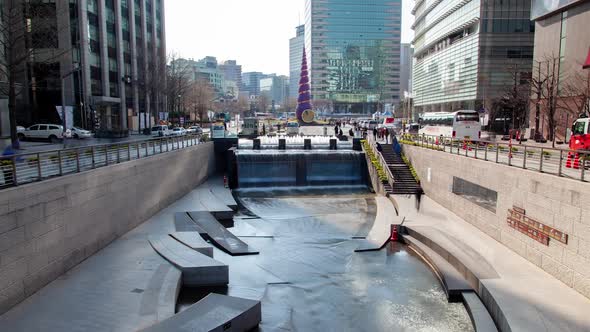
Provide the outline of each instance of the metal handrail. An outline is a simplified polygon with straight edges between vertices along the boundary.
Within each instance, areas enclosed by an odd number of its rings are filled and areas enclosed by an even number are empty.
[[[392,185],[392,188],[395,182],[395,181],[392,173],[388,166],[388,165],[383,156],[377,149],[376,144],[377,142],[372,138],[371,138],[369,134],[368,138],[369,144],[371,147],[373,151],[373,153],[379,156],[380,162],[384,167],[386,169],[386,173],[388,177],[388,181],[391,187]]]
[[[110,143],[75,147],[9,155],[0,157],[0,189],[17,186],[23,184],[42,181],[46,179],[69,174],[73,174],[106,166],[122,163],[201,144],[200,135],[169,136]]]
[[[590,166],[590,150],[577,150],[554,148],[524,144],[516,140],[512,143],[508,142],[495,142],[478,139],[463,139],[443,136],[411,134],[403,134],[402,139],[409,140],[419,147],[433,149],[453,154],[515,167],[523,169],[575,179],[586,182],[585,173]]]

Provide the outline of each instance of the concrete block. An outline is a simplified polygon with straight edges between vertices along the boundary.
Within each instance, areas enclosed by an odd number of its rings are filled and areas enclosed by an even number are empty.
[[[590,259],[585,258],[573,252],[567,251],[566,250],[564,262],[566,266],[570,268],[576,272],[586,277],[590,278]]]
[[[588,259],[590,259],[590,241],[583,239],[579,239],[579,243],[578,254]]]
[[[107,194],[109,184],[103,184],[98,186],[87,189],[76,194],[70,196],[70,206],[74,207],[82,204],[85,202],[90,201],[96,198]]]
[[[561,216],[566,217],[572,219],[576,221],[581,221],[582,212],[581,208],[575,207],[571,205],[567,204],[562,204],[559,213]]]
[[[542,269],[544,270],[558,279],[563,282],[570,287],[573,287],[573,270],[565,265],[551,258],[544,256],[542,262]]]
[[[563,258],[565,249],[554,241],[549,240],[549,247],[536,241],[531,239],[532,241],[531,243],[534,249],[541,251],[545,255],[550,257],[555,260],[559,262],[563,262]],[[528,238],[525,234],[521,235]]]
[[[583,239],[587,241],[590,241],[590,225],[584,224],[579,222],[575,222],[574,224],[573,222],[573,230],[572,234],[573,234],[581,239]]]
[[[49,264],[49,262],[48,253],[44,251],[40,252],[36,252],[31,256],[27,259],[27,275],[35,274],[37,272]]]
[[[50,216],[57,213],[62,210],[67,209],[69,206],[69,199],[66,197],[62,197],[64,198],[59,198],[55,200],[45,202],[45,216]]]
[[[553,225],[554,210],[553,212],[550,205],[546,206],[539,205],[535,203],[529,201],[525,207],[527,216],[537,220],[547,225]]]
[[[65,272],[64,267],[62,261],[55,261],[50,263],[42,269],[31,275],[26,276],[23,280],[25,294],[27,297],[33,295],[37,291],[45,286],[57,278]]]
[[[24,242],[14,246],[0,253],[0,268],[4,266],[8,265],[23,258],[30,256],[35,252],[33,243],[29,241],[30,242]]]
[[[25,230],[25,237],[28,241],[42,236],[64,225],[67,221],[62,214],[55,214],[42,221],[38,221],[28,224],[24,226]]]
[[[40,204],[33,205],[23,209],[15,211],[16,216],[18,225],[21,226],[37,221],[42,220],[46,216],[45,209],[45,204],[39,203]]]
[[[10,231],[16,228],[17,228],[17,222],[16,213],[7,213],[9,214],[0,215],[0,234]]]
[[[501,233],[501,240],[500,242],[518,254],[523,257],[527,257],[526,247],[525,243],[522,241],[506,233]]]
[[[62,259],[64,267],[64,271],[67,271],[71,269],[83,261],[87,258],[84,253],[84,249],[76,249],[63,256]]]
[[[7,201],[0,201],[0,216],[1,216],[8,213],[9,211],[9,205]]]
[[[581,294],[587,297],[588,298],[590,298],[590,277],[586,277],[578,273],[574,273],[574,281],[573,288]]]
[[[16,245],[25,241],[25,231],[24,227],[20,227],[0,234],[0,252],[4,251]]]
[[[586,206],[583,210],[582,208],[581,223],[585,224],[590,225],[590,205],[588,206]]]
[[[539,267],[542,267],[542,258],[543,256],[541,252],[535,249],[530,246],[526,246],[526,254],[525,258],[531,262]]]
[[[65,239],[65,226],[60,226],[51,231],[46,233],[39,237],[35,239],[35,245],[36,251],[44,251],[48,249],[53,247],[54,245],[58,245],[66,249],[67,245],[63,240]]]
[[[7,265],[0,268],[0,289],[6,288],[14,283],[21,281],[23,276],[27,273],[27,262],[24,258]]]
[[[24,286],[22,282],[17,282],[8,287],[4,289],[0,290],[0,312],[4,312],[8,311],[12,307],[25,299]]]

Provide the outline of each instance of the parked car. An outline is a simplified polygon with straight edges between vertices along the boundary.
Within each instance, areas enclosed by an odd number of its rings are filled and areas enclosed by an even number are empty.
[[[70,129],[71,135],[71,137],[74,138],[78,139],[91,138],[92,136],[92,132],[89,131],[78,127],[73,127]]]
[[[25,139],[46,139],[54,143],[63,138],[63,126],[59,125],[51,124],[36,124],[27,128],[23,132],[19,133],[19,137]]]
[[[196,125],[194,126],[192,126],[187,129],[187,133],[190,134],[197,135],[201,135],[203,132],[202,128],[200,126]]]
[[[171,135],[171,131],[168,127],[167,125],[156,125],[158,126],[153,126],[151,129],[152,136],[157,136],[161,137],[165,136],[169,136]]]
[[[183,136],[187,134],[187,130],[181,127],[177,127],[172,129],[171,134],[173,136]]]

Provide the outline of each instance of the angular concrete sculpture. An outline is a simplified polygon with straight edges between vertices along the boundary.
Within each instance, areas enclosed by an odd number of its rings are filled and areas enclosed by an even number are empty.
[[[213,247],[207,242],[203,239],[199,232],[177,232],[173,233],[168,234],[178,241],[190,248],[200,253],[209,257],[213,258]]]
[[[189,212],[190,217],[196,222],[198,226],[206,232],[206,236],[220,249],[232,255],[245,255],[258,254],[259,252],[253,250],[244,242],[238,238],[229,231],[220,223],[217,220],[210,212],[204,211],[198,211],[194,212]]]
[[[252,300],[211,293],[200,301],[194,304],[185,310],[153,326],[143,330],[143,332],[162,332],[177,331],[184,332],[235,331],[249,331],[257,327],[261,321],[261,302]]]
[[[153,249],[166,260],[182,271],[182,280],[184,285],[193,287],[204,286],[220,286],[227,285],[229,281],[229,270],[228,266],[196,251],[179,242],[175,239],[167,235],[163,236],[149,236],[148,239]]]

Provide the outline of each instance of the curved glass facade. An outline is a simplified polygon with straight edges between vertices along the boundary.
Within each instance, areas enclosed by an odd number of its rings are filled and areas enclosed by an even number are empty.
[[[332,102],[335,113],[344,115],[369,114],[377,111],[381,103],[399,103],[400,64],[401,0],[306,0],[306,46],[310,60],[312,93],[314,100],[328,100]]]

